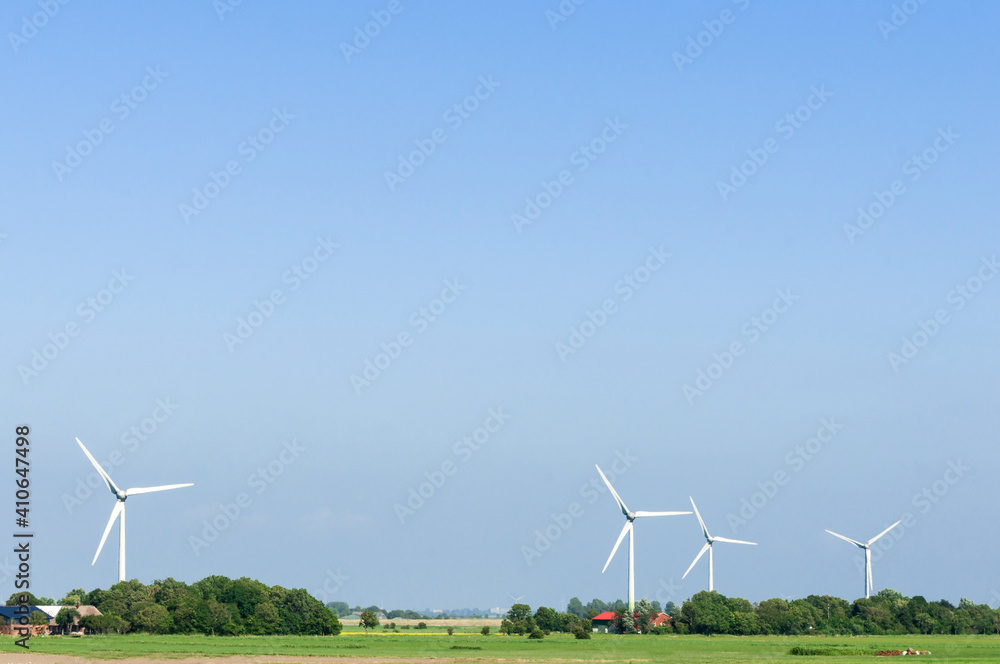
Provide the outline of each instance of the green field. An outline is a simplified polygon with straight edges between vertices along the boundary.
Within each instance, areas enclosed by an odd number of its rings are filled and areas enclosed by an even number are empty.
[[[933,653],[916,661],[1000,662],[1000,636],[893,636],[835,637],[622,636],[595,634],[591,640],[577,640],[570,635],[554,634],[540,641],[497,635],[482,636],[474,628],[456,628],[453,636],[448,636],[442,629],[408,630],[397,633],[374,632],[367,636],[353,628],[336,637],[229,637],[128,635],[124,636],[44,637],[31,640],[30,653],[13,646],[13,638],[3,637],[4,651],[19,653],[18,661],[30,661],[35,654],[69,655],[101,660],[141,657],[164,659],[187,657],[261,656],[322,657],[364,658],[449,658],[464,661],[575,662],[704,662],[717,663],[754,662],[837,662],[886,661],[869,654],[810,656],[789,656],[792,646],[873,653],[877,650],[915,648]]]

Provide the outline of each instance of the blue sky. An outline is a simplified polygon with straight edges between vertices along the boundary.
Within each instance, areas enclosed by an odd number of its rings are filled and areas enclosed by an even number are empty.
[[[622,523],[611,496],[591,487],[599,463],[632,510],[684,510],[693,496],[713,533],[760,544],[716,549],[716,589],[753,600],[827,593],[854,599],[863,587],[854,551],[823,529],[866,540],[908,514],[874,564],[874,585],[932,598],[1000,602],[1000,539],[985,525],[996,500],[997,232],[993,191],[997,173],[995,6],[852,2],[828,7],[722,0],[675,8],[656,3],[514,2],[491,8],[458,3],[180,3],[168,7],[19,1],[4,5],[2,171],[3,431],[31,425],[33,580],[41,595],[110,585],[117,579],[114,546],[89,565],[114,500],[78,487],[93,471],[73,440],[78,436],[123,487],[193,482],[194,487],[128,501],[128,576],[146,582],[221,574],[308,589],[324,600],[398,607],[508,606],[514,596],[534,606],[626,596],[625,550],[600,574]],[[705,562],[680,579],[703,542],[695,518],[641,519],[636,528],[637,595],[679,602],[708,585]]]

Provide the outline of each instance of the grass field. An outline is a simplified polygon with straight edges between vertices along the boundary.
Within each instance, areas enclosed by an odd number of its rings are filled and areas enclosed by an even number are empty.
[[[490,662],[661,662],[726,664],[740,662],[839,662],[886,661],[872,656],[875,651],[912,647],[933,653],[916,661],[1000,662],[1000,637],[892,636],[868,637],[730,637],[662,636],[623,637],[596,633],[590,641],[556,633],[540,641],[496,635],[483,636],[469,628],[457,628],[450,638],[442,629],[366,634],[352,630],[335,637],[228,637],[131,635],[127,636],[47,637],[32,639],[30,652],[13,646],[13,639],[3,636],[3,650],[16,656],[6,658],[11,662],[69,662],[70,656],[94,660],[209,658],[263,656],[254,662],[268,661],[268,657],[282,657],[284,661],[307,661],[311,658],[352,658],[358,661],[376,662],[385,659],[424,659]],[[818,656],[793,656],[788,654],[793,646],[859,653]]]

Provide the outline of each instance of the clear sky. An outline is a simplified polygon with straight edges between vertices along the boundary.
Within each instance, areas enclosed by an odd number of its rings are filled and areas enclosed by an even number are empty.
[[[997,126],[1000,9],[991,3],[856,1],[827,4],[748,0],[687,3],[509,2],[489,6],[445,1],[97,3],[20,0],[4,3],[0,140],[3,432],[11,465],[16,425],[31,425],[32,588],[44,596],[111,585],[117,578],[116,530],[93,568],[91,560],[114,503],[79,450],[78,436],[123,488],[189,482],[196,486],[128,500],[128,576],[147,583],[167,576],[190,582],[215,573],[308,589],[325,601],[422,608],[562,605],[571,597],[625,598],[627,549],[600,573],[624,520],[607,492],[593,488],[600,464],[632,510],[685,510],[692,495],[713,534],[758,542],[758,547],[715,546],[715,583],[721,593],[749,598],[862,595],[861,553],[823,530],[865,540],[903,518],[874,559],[874,585],[933,599],[1000,601],[1000,537],[996,532],[998,311]],[[636,522],[636,595],[679,602],[707,586],[707,560],[680,579],[704,541],[693,515]],[[13,467],[3,499],[13,512]]]

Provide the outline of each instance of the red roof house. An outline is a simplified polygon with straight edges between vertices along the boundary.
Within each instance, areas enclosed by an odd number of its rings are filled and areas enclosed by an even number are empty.
[[[615,620],[615,612],[611,611],[606,611],[595,616],[591,621],[593,627],[593,631],[601,631],[608,632],[613,625]],[[659,611],[652,619],[652,626],[656,627],[664,625],[668,626],[672,624],[672,620],[670,616]]]

